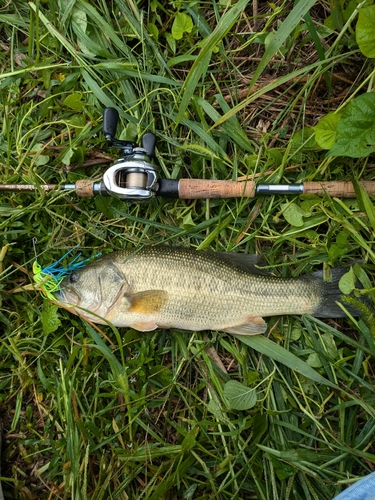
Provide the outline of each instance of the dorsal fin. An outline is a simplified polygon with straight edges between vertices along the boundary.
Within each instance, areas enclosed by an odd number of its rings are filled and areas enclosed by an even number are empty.
[[[264,276],[267,275],[271,275],[270,271],[261,268],[261,266],[267,265],[266,264],[262,256],[255,254],[251,254],[228,252],[218,252],[214,254],[219,257],[219,258],[228,262],[235,266],[235,267],[240,268],[251,274]]]

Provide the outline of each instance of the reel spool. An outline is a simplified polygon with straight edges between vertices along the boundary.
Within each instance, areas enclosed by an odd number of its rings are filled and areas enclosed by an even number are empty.
[[[157,182],[157,175],[154,166],[150,163],[142,159],[120,161],[112,166],[104,173],[102,182],[107,193],[123,200],[136,200],[140,201],[149,199],[155,195],[155,190]]]

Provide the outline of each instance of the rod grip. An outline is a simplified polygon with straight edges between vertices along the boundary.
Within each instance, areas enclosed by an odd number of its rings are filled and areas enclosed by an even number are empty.
[[[306,182],[303,184],[304,188],[304,194],[313,194],[320,195],[328,194],[332,197],[345,198],[355,198],[356,196],[355,190],[352,182],[348,181],[335,181],[329,182]],[[370,196],[375,196],[375,183],[372,181],[360,181],[358,184],[362,186]]]
[[[241,182],[218,180],[192,179],[180,179],[179,184],[179,199],[193,199],[216,198],[225,198],[244,197],[253,198],[255,195],[255,182],[251,181]]]
[[[76,181],[75,188],[76,194],[81,197],[90,197],[94,196],[94,190],[93,192],[94,185],[94,181],[93,181],[89,179],[82,179]]]

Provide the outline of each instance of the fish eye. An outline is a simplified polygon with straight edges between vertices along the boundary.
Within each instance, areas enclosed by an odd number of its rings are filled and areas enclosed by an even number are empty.
[[[69,281],[71,282],[69,283],[76,283],[78,280],[78,273],[74,272],[70,275]]]

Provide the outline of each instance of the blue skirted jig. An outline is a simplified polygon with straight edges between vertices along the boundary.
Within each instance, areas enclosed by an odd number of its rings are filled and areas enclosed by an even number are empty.
[[[75,270],[85,267],[88,262],[92,260],[92,258],[88,258],[81,261],[77,262],[81,255],[81,253],[79,254],[65,266],[59,265],[76,247],[65,253],[59,260],[43,268],[41,266],[36,260],[33,264],[33,279],[38,285],[44,297],[55,301],[54,293],[58,292],[60,288],[60,284],[66,275],[70,274]],[[101,252],[93,257],[100,257]]]

